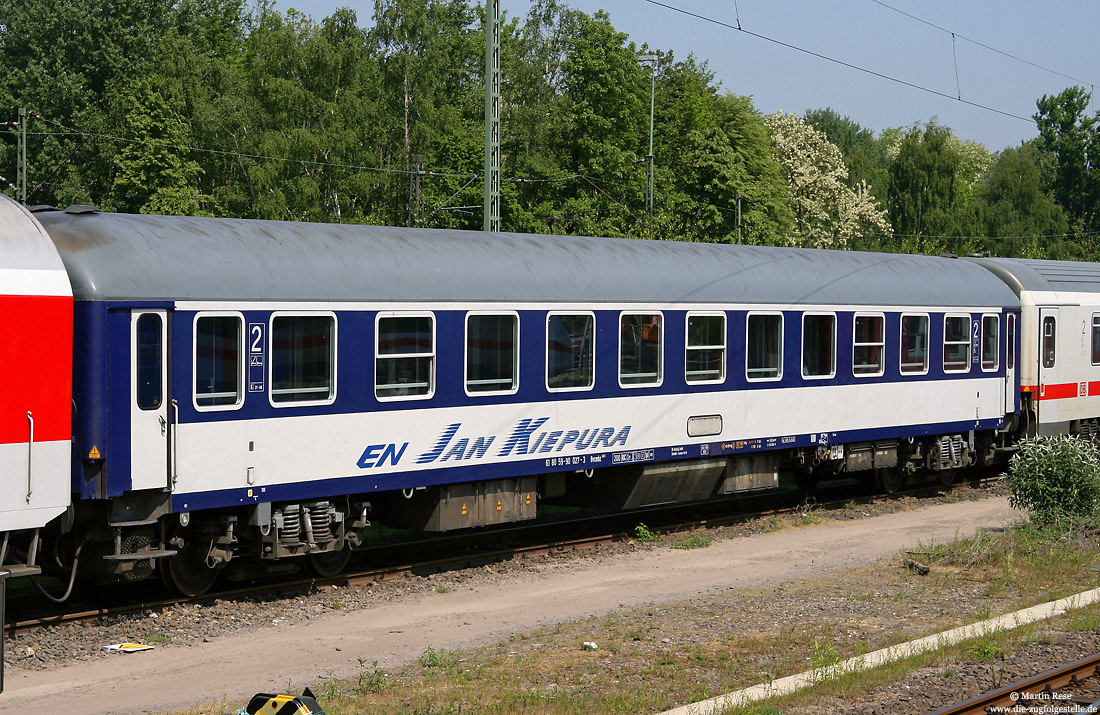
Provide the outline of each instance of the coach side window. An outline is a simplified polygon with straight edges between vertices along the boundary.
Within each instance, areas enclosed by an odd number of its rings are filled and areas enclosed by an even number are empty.
[[[273,404],[331,403],[335,398],[336,322],[333,314],[297,314],[283,315],[275,314],[271,322],[271,383],[270,397]]]
[[[546,384],[549,391],[582,390],[592,389],[594,381],[594,316],[590,314],[552,314],[547,315],[546,352]]]
[[[375,395],[379,400],[427,398],[434,393],[434,350],[435,332],[434,317],[430,314],[406,315],[381,314],[377,317],[375,366]]]
[[[783,316],[779,314],[759,314],[751,313],[747,315],[746,338],[746,377],[748,381],[777,380],[782,377],[782,362],[783,342],[782,338]]]
[[[726,335],[724,314],[689,314],[687,318],[687,332],[685,366],[685,380],[690,383],[720,383],[725,377],[725,347]]]
[[[1042,359],[1044,368],[1050,368],[1054,367],[1056,358],[1056,319],[1052,316],[1045,316],[1043,320]]]
[[[1092,365],[1100,365],[1100,314],[1093,314],[1092,319],[1092,330],[1091,334],[1092,352]]]
[[[925,374],[928,369],[928,347],[929,319],[927,315],[901,315],[901,358],[900,371],[904,374]]]
[[[194,325],[194,401],[197,410],[231,409],[239,406],[243,403],[244,346],[243,319],[238,315],[198,315]]]
[[[661,384],[663,364],[662,356],[663,348],[663,315],[650,313],[638,314],[623,313],[620,318],[619,379],[621,386],[656,385]]]
[[[835,376],[836,316],[832,314],[804,314],[803,319],[802,344],[802,375],[806,378],[827,378]]]
[[[880,376],[884,374],[884,315],[856,315],[854,319],[853,346],[853,374],[860,377]]]
[[[943,366],[944,372],[965,372],[969,370],[970,346],[970,333],[971,319],[969,315],[947,315],[944,320],[943,357]]]
[[[984,315],[982,319],[982,343],[981,366],[983,371],[995,371],[999,365],[999,315]]]
[[[468,314],[466,328],[466,393],[514,393],[518,388],[518,316],[514,314]]]

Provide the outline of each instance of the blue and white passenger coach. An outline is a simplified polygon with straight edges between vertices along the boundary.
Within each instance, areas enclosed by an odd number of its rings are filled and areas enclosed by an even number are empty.
[[[1014,363],[1019,298],[991,272],[973,263],[945,258],[739,246],[203,218],[118,215],[77,208],[36,214],[61,253],[75,297],[74,472],[77,518],[101,511],[114,536],[95,545],[107,572],[140,577],[157,567],[182,592],[201,592],[230,557],[250,555],[268,559],[305,555],[320,573],[337,571],[369,518],[403,528],[445,530],[532,518],[539,499],[630,508],[775,487],[781,466],[807,478],[863,469],[894,489],[905,475],[926,469],[948,480],[955,468],[991,459],[1019,402]]]

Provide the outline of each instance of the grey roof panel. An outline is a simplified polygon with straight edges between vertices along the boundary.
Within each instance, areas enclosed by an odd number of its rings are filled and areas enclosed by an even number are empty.
[[[36,215],[61,252],[79,300],[357,301],[492,301],[663,302],[800,304],[1005,306],[1018,303],[1009,289],[989,272],[969,262],[935,257],[784,248],[351,225],[100,213],[75,215],[57,212]]]
[[[60,271],[63,267],[57,252],[33,216],[25,207],[0,193],[0,258],[0,269],[33,270],[49,270]],[[0,285],[0,295],[7,289]]]
[[[1100,263],[1009,258],[977,258],[972,260],[997,274],[1019,294],[1020,290],[1035,291],[1054,291],[1100,293]]]

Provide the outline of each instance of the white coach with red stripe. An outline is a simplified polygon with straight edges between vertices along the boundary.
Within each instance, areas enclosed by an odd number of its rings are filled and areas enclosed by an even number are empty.
[[[4,326],[0,338],[0,538],[14,531],[40,528],[66,511],[71,501],[72,338],[73,300],[70,283],[58,252],[38,221],[22,206],[0,194],[0,325]]]
[[[1066,434],[1100,435],[1100,263],[999,258],[973,259],[998,275],[1021,299],[1020,351],[1020,385],[1023,415],[1028,421],[1028,433],[1043,435]]]

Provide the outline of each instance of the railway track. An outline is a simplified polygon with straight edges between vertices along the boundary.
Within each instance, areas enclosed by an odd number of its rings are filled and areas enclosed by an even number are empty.
[[[197,598],[159,598],[151,588],[135,599],[131,595],[134,587],[105,605],[53,611],[29,617],[20,613],[42,605],[32,594],[9,596],[7,633],[8,637],[44,628],[144,612],[182,604],[249,598],[259,594],[292,593],[321,587],[359,585],[371,582],[466,569],[504,561],[582,550],[633,538],[632,529],[642,521],[654,533],[677,534],[738,524],[765,517],[844,508],[854,503],[870,504],[877,500],[927,496],[945,491],[938,485],[925,485],[888,495],[853,493],[851,485],[823,486],[819,491],[822,500],[802,500],[794,504],[795,490],[706,503],[645,509],[625,513],[599,514],[452,536],[444,536],[357,550],[347,572],[332,578],[260,579],[241,587],[219,590]],[[990,484],[998,478],[989,474],[969,484]]]
[[[935,712],[933,715],[992,715],[996,713],[1100,713],[1100,653],[1084,659],[1063,666]]]

